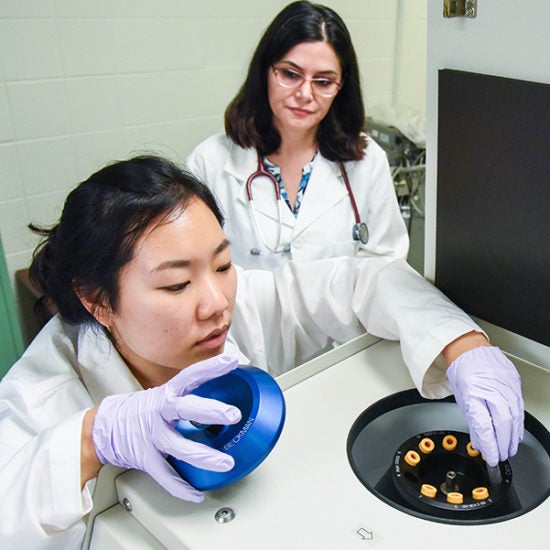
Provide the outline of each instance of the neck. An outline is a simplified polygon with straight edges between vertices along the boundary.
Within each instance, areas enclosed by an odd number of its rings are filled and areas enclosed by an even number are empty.
[[[114,327],[110,332],[110,338],[118,352],[134,376],[143,388],[146,389],[159,386],[163,384],[173,377],[178,372],[175,369],[151,363],[135,354],[118,335]]]
[[[281,143],[277,151],[269,156],[276,164],[281,160],[288,161],[296,160],[304,164],[310,161],[315,154],[318,148],[315,131],[305,131],[301,133],[291,132],[280,132],[281,138]]]
[[[156,366],[153,370],[149,369],[137,368],[135,366],[128,364],[129,368],[142,387],[146,389],[157,387],[165,383],[173,377],[178,372],[173,369],[163,368]]]

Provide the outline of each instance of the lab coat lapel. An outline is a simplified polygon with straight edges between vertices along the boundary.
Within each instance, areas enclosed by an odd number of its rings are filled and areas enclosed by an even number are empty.
[[[257,154],[255,149],[251,148],[244,149],[232,144],[224,169],[226,173],[234,177],[238,181],[240,188],[237,194],[237,201],[248,209],[249,207],[246,189],[246,182],[251,174],[257,170]],[[252,186],[252,193],[255,212],[258,217],[265,216],[278,223],[279,216],[275,195],[274,184],[267,177],[259,177],[254,179]],[[284,226],[293,227],[295,223],[293,215],[289,208],[283,204],[281,215],[281,222]]]
[[[341,174],[337,164],[326,159],[319,153],[314,161],[313,169],[302,202],[296,224],[295,237],[314,223],[328,211],[332,209],[336,204],[343,200],[347,200],[347,191]]]
[[[242,196],[246,201],[245,184],[248,177],[256,168],[257,162],[257,156],[255,148],[242,148],[230,141],[230,148],[224,168],[224,172],[236,179],[241,188],[239,196],[240,201]]]
[[[77,369],[93,400],[97,404],[106,396],[115,393],[127,393],[143,389],[120,356],[102,328],[95,329],[84,324],[79,331],[78,346]]]

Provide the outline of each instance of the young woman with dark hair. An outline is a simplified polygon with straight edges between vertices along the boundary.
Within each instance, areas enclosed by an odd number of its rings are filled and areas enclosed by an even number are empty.
[[[523,405],[518,372],[497,348],[491,347],[477,325],[403,261],[378,258],[332,258],[308,262],[289,262],[275,270],[242,270],[232,263],[230,244],[222,228],[222,218],[210,191],[196,179],[160,157],[140,157],[107,166],[79,185],[68,197],[59,221],[51,230],[39,230],[46,237],[34,256],[31,273],[60,312],[44,328],[0,383],[0,485],[3,489],[0,519],[0,540],[6,548],[79,548],[84,539],[94,480],[103,464],[145,471],[173,496],[198,503],[205,497],[176,473],[166,459],[167,454],[197,467],[217,471],[229,471],[235,463],[231,456],[183,437],[173,427],[180,418],[201,424],[235,424],[242,412],[228,404],[188,394],[203,382],[230,372],[239,363],[251,363],[276,375],[293,368],[333,341],[350,339],[366,331],[383,338],[400,339],[405,361],[420,392],[427,398],[441,398],[453,391],[470,424],[472,442],[492,465],[516,453],[522,434]]]
[[[71,192],[66,201],[62,217],[63,222],[50,229],[43,229],[31,224],[30,228],[36,233],[47,237],[36,249],[30,269],[30,280],[39,288],[43,289],[47,297],[54,302],[62,317],[67,321],[75,324],[94,321],[94,317],[83,305],[79,296],[72,290],[77,280],[79,292],[100,292],[111,309],[115,310],[118,302],[118,279],[120,270],[131,258],[136,241],[153,220],[162,221],[181,214],[190,200],[195,198],[204,202],[222,225],[222,215],[214,198],[207,188],[192,177],[162,158],[150,156],[135,157],[131,162],[122,162],[107,166],[93,175]]]
[[[408,235],[398,207],[387,158],[382,149],[363,132],[365,117],[357,59],[350,35],[342,19],[330,8],[305,1],[290,3],[279,13],[265,31],[252,57],[246,79],[225,113],[225,135],[212,136],[198,146],[187,159],[187,167],[210,186],[221,206],[226,218],[226,231],[232,243],[235,260],[245,268],[272,268],[290,259],[311,259],[347,255],[379,256],[405,258],[408,251]]]

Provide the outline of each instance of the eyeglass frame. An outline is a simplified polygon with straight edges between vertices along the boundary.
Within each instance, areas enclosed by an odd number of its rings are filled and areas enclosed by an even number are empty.
[[[296,89],[301,87],[305,82],[309,82],[312,92],[317,95],[318,94],[324,97],[330,98],[336,96],[342,87],[344,82],[338,82],[326,77],[308,77],[304,75],[293,69],[289,68],[275,67],[274,65],[270,65],[275,75],[278,84],[285,88],[290,89]],[[294,73],[303,79],[295,85],[287,85],[282,83],[278,74],[280,70],[286,70]],[[317,81],[322,81],[329,81],[334,84],[335,84],[337,88],[335,92],[329,95],[325,94],[321,92],[311,85],[311,83]]]

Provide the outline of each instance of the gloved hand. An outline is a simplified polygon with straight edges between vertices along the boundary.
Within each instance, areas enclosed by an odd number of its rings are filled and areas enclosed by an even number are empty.
[[[472,446],[480,451],[489,465],[494,466],[517,453],[519,443],[523,440],[524,426],[524,406],[521,390],[521,382],[519,374],[513,365],[497,347],[481,346],[465,352],[452,362],[447,371],[447,375],[457,403],[464,413],[468,421]]]
[[[108,396],[101,401],[93,423],[92,436],[98,458],[103,464],[107,463],[117,466],[145,471],[172,495],[185,500],[200,502],[205,496],[182,479],[165,458],[169,455],[200,468],[221,472],[230,470],[235,464],[232,457],[210,447],[186,439],[173,427],[179,419],[185,419],[205,424],[234,424],[240,420],[241,414],[238,408],[215,400],[187,394],[206,381],[224,375],[238,366],[237,357],[222,354],[187,367],[162,386],[126,394]]]

